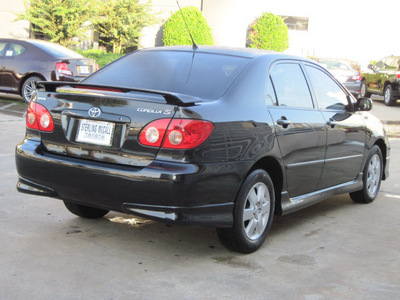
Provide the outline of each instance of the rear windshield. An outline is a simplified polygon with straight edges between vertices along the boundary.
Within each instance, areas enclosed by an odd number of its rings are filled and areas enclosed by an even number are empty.
[[[33,44],[42,50],[58,58],[83,58],[83,56],[69,49],[57,44],[48,43],[44,42],[36,41],[31,43]]]
[[[205,99],[217,99],[221,97],[229,86],[244,67],[250,59],[241,57],[216,54],[202,53],[196,53],[180,51],[138,51],[127,56],[107,66],[83,81],[84,83],[131,88],[156,90],[161,91],[184,94]]]

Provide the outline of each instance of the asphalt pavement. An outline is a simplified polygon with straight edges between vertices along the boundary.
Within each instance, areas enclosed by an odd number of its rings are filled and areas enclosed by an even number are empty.
[[[23,139],[25,129],[24,112],[27,105],[3,99],[0,103],[0,262],[0,299],[206,299],[297,299],[312,300],[335,299],[400,299],[400,139],[392,138],[390,178],[382,183],[381,190],[376,200],[368,205],[354,204],[347,194],[336,196],[301,211],[282,217],[276,217],[266,243],[255,253],[248,255],[238,254],[227,250],[219,243],[214,229],[207,228],[168,226],[164,224],[118,213],[110,213],[100,220],[87,220],[76,217],[67,211],[60,200],[17,193],[16,189],[17,175],[14,163],[14,146]],[[380,100],[376,100],[373,112],[392,128],[400,121],[400,105],[386,108]]]

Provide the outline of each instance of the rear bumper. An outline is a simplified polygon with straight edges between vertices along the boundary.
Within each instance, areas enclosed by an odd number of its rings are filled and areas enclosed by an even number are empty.
[[[361,81],[358,81],[354,82],[346,82],[342,84],[357,98],[360,96],[361,85]]]
[[[155,161],[146,168],[138,168],[85,160],[56,155],[45,152],[39,140],[27,139],[16,147],[16,166],[20,177],[17,186],[18,191],[33,194],[53,197],[89,206],[138,215],[170,223],[189,225],[203,225],[219,227],[228,227],[233,225],[233,211],[234,201],[244,176],[250,163],[227,163],[200,165]]]

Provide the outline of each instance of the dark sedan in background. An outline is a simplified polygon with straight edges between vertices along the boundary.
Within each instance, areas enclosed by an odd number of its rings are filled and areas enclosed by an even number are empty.
[[[362,77],[359,71],[354,68],[347,60],[327,58],[316,58],[315,60],[317,61],[325,68],[339,81],[357,98],[360,96],[361,85],[361,81]]]
[[[372,94],[381,95],[384,97],[384,105],[391,106],[395,105],[397,100],[400,99],[400,56],[388,56],[390,57],[385,57],[372,66],[373,65],[368,65],[368,70],[362,73],[362,82],[361,93],[362,97],[370,97]]]
[[[382,179],[388,178],[390,147],[383,127],[379,120],[367,112],[373,106],[369,98],[355,99],[330,73],[313,61],[304,58],[251,49],[229,49],[201,46],[197,48],[187,47],[163,47],[136,51],[108,65],[79,83],[55,82],[38,83],[44,87],[28,106],[25,138],[16,148],[16,164],[19,175],[18,190],[22,192],[59,198],[73,214],[86,218],[99,218],[113,210],[180,225],[204,225],[216,227],[220,240],[227,248],[244,253],[254,252],[262,245],[271,226],[274,214],[286,214],[308,206],[339,193],[349,193],[354,202],[369,203],[376,199]]]
[[[22,96],[25,101],[29,103],[36,88],[36,81],[69,81],[76,82],[83,79],[98,69],[96,62],[92,59],[88,59],[73,51],[57,44],[36,40],[8,39],[0,39],[0,64],[1,68],[0,77],[0,92],[18,94]]]

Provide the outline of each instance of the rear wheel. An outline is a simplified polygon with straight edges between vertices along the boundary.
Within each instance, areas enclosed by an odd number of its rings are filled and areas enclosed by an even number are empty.
[[[353,201],[359,203],[371,203],[376,197],[379,191],[380,186],[383,172],[383,157],[380,149],[376,144],[371,148],[363,173],[363,188],[362,190],[350,193],[350,196]]]
[[[367,92],[367,85],[365,80],[363,80],[361,84],[360,93],[360,97],[363,98],[367,98],[371,97],[371,93]]]
[[[64,203],[67,209],[72,213],[80,217],[91,219],[95,219],[100,218],[107,214],[110,211],[97,208],[87,206],[69,202],[68,201],[64,201]]]
[[[37,82],[42,80],[41,78],[36,76],[32,76],[25,80],[25,81],[22,86],[21,91],[21,95],[23,98],[25,102],[30,103],[34,94],[36,91],[37,90],[36,85]]]
[[[390,84],[389,84],[385,87],[384,92],[384,104],[388,106],[392,106],[395,105],[397,99],[394,98],[393,92],[392,88]]]
[[[275,198],[273,183],[268,173],[263,170],[255,170],[246,178],[239,192],[234,209],[234,224],[232,228],[218,228],[217,233],[220,240],[225,247],[231,250],[243,253],[251,253],[257,250],[264,242],[272,224],[274,212]]]

